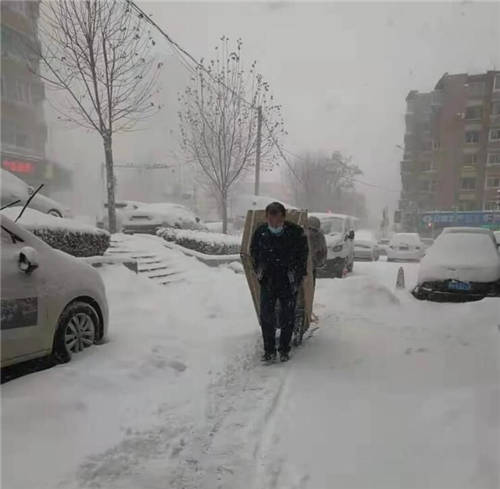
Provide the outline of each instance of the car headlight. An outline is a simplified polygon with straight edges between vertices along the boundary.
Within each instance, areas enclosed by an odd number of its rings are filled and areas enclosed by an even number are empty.
[[[343,248],[343,246],[344,245],[341,244],[337,245],[332,248],[333,252],[341,252]]]

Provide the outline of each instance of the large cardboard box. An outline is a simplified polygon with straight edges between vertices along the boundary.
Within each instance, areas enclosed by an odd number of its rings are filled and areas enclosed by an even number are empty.
[[[260,286],[252,266],[252,261],[250,251],[251,242],[255,229],[261,224],[266,222],[265,214],[265,210],[248,210],[243,233],[241,251],[241,257],[256,313],[258,319],[260,316]],[[299,294],[297,303],[296,322],[293,340],[296,345],[301,342],[303,333],[309,328],[311,319],[314,291],[311,254],[309,250],[307,268],[307,274],[303,281]],[[303,227],[308,239],[310,249],[309,235],[307,225],[307,211],[295,210],[287,210],[286,220],[297,224]]]

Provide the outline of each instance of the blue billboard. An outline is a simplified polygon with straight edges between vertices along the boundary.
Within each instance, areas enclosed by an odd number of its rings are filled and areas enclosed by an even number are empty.
[[[448,212],[434,211],[434,212],[421,213],[421,223],[427,226],[440,227],[462,226],[481,227],[496,229],[500,229],[500,211],[452,211]]]

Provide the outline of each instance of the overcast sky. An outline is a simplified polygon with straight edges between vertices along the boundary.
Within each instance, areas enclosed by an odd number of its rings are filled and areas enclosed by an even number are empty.
[[[285,122],[290,135],[284,143],[290,150],[340,150],[352,156],[364,172],[363,180],[397,191],[391,192],[360,186],[374,205],[379,208],[385,203],[396,205],[400,186],[399,163],[401,152],[395,145],[403,143],[405,98],[410,89],[431,90],[443,73],[469,72],[474,73],[500,68],[500,3],[382,3],[378,2],[294,3],[192,3],[142,2],[142,6],[182,45],[198,58],[210,54],[220,35],[225,34],[234,39],[242,37],[247,60],[256,59],[262,73],[271,83],[276,97],[283,106]]]
[[[270,81],[276,98],[283,106],[284,119],[289,135],[282,143],[292,151],[340,150],[351,156],[364,172],[362,179],[381,188],[359,185],[358,189],[365,192],[372,215],[379,215],[383,206],[389,204],[392,211],[397,205],[400,186],[399,162],[403,152],[395,146],[403,144],[405,100],[408,90],[430,91],[443,73],[477,73],[500,68],[500,3],[449,2],[445,3],[313,2],[291,3],[187,2],[143,1],[139,4],[177,41],[197,58],[209,57],[222,33],[233,39],[240,37],[244,40],[244,54],[248,63],[255,59],[262,74]],[[139,133],[116,137],[114,150],[117,161],[157,161],[170,154],[178,131],[176,99],[186,82],[188,74],[176,63],[168,60],[162,77],[164,108],[158,118],[150,121]],[[50,150],[58,160],[72,162],[80,171],[79,179],[94,178],[97,184],[99,163],[102,159],[102,146],[96,134],[85,134],[80,130],[68,130],[52,121]],[[157,35],[157,49],[172,59],[169,43]],[[87,140],[85,152],[77,150]]]

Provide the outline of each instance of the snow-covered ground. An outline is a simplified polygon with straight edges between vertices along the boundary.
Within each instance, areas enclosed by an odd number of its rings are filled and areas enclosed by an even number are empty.
[[[118,266],[103,269],[111,308],[110,342],[84,352],[71,363],[16,379],[2,386],[2,489],[104,488],[109,489],[214,489],[440,488],[495,488],[499,486],[500,422],[500,301],[495,298],[467,304],[435,304],[415,301],[407,291],[393,291],[399,263],[355,263],[355,274],[343,280],[319,280],[315,308],[321,319],[319,328],[293,355],[291,363],[261,366],[259,331],[244,276],[227,269],[214,269],[179,255],[179,266],[186,267],[185,280],[165,287]],[[416,280],[418,264],[404,264],[407,288]]]

